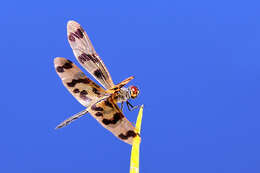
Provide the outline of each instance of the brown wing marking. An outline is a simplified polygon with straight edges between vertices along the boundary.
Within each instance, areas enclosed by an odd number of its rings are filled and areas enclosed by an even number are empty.
[[[81,65],[91,74],[92,74],[95,79],[107,89],[111,88],[115,85],[114,84],[110,75],[106,67],[101,59],[96,52],[87,34],[81,26],[77,22],[73,21],[69,21],[67,25],[67,32],[68,40],[73,51],[75,56]]]
[[[139,136],[139,134],[135,132],[135,128],[134,127],[126,118],[113,100],[111,96],[103,99],[98,102],[87,109],[92,116],[105,128],[109,130],[111,132],[117,137],[121,140],[131,145],[133,141],[133,138]]]
[[[128,83],[133,79],[135,78],[132,76],[128,78],[118,84],[111,88],[105,91],[108,93],[113,93],[120,90],[120,89]]]
[[[68,60],[64,58],[58,57],[54,59],[54,63],[55,67],[57,73],[61,79],[64,85],[69,91],[83,106],[87,107],[93,103],[94,103],[105,95],[105,90],[94,82],[88,78],[86,76],[78,67],[69,60]]]

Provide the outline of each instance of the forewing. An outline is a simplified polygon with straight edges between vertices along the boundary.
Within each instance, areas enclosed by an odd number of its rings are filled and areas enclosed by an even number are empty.
[[[108,93],[113,93],[120,90],[120,89],[128,83],[133,79],[135,78],[132,76],[128,78],[116,85],[108,90],[105,91]]]
[[[121,140],[129,144],[132,144],[133,138],[134,138],[140,135],[139,134],[135,132],[135,129],[133,125],[128,121],[112,98],[112,96],[108,97],[106,97],[95,104],[94,104],[87,109],[92,116],[105,128],[109,130],[111,132],[117,137]]]
[[[96,52],[87,34],[83,29],[77,22],[73,21],[69,21],[67,25],[67,32],[68,40],[73,51],[75,56],[81,65],[91,74],[92,74],[95,79],[100,82],[100,84],[107,89],[111,89],[114,85],[111,77],[106,67],[101,59]]]
[[[86,76],[78,67],[69,60],[68,60],[64,58],[57,57],[54,61],[55,69],[57,73],[61,79],[64,85],[69,91],[83,106],[87,107],[98,100],[102,98],[105,94],[105,90],[94,82],[88,78]]]

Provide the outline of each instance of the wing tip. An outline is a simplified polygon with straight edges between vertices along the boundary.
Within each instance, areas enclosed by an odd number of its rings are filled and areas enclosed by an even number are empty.
[[[55,127],[55,130],[57,130],[61,128],[61,125],[60,127],[59,125]]]
[[[75,28],[79,28],[80,26],[81,25],[77,22],[73,20],[69,20],[67,23],[67,28],[68,32],[71,31],[75,30]]]
[[[69,20],[67,23],[67,25],[72,25],[76,23],[77,25],[78,23],[77,22],[73,20]]]
[[[55,57],[54,60],[54,64],[56,65],[60,64],[64,64],[64,62],[68,61],[68,59],[61,57]]]
[[[55,130],[57,130],[65,126],[67,124],[64,124],[63,122],[61,123],[55,127]]]

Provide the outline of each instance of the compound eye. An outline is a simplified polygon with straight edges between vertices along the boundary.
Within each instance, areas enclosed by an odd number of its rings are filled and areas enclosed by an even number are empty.
[[[137,97],[139,93],[139,89],[137,87],[133,86],[130,87],[131,91],[131,98],[133,98],[133,99]]]

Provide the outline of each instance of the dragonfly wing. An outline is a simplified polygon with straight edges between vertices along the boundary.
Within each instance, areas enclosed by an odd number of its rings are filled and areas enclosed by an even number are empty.
[[[105,95],[106,95],[105,90],[87,77],[78,67],[69,60],[68,60],[64,58],[57,57],[54,61],[54,65],[57,73],[61,79],[64,85],[69,91],[83,106],[87,107],[94,103],[100,99]]]
[[[56,129],[61,128],[65,126],[66,126],[72,122],[76,120],[87,113],[89,112],[86,110],[84,110],[68,118],[61,123],[56,127]]]
[[[110,75],[106,67],[101,59],[96,52],[87,34],[81,26],[77,22],[73,21],[69,21],[67,25],[67,32],[68,40],[73,51],[75,56],[81,65],[104,87],[107,89],[113,88],[114,84]]]
[[[121,88],[127,84],[133,79],[135,78],[132,76],[128,78],[118,84],[111,88],[105,91],[108,93],[113,93],[120,90]]]
[[[131,145],[133,141],[133,138],[137,137],[138,133],[136,133],[135,128],[126,118],[112,98],[112,96],[108,96],[110,97],[105,97],[96,103],[91,106],[87,109],[90,114],[105,128],[109,130],[111,132],[118,138],[123,141]]]

